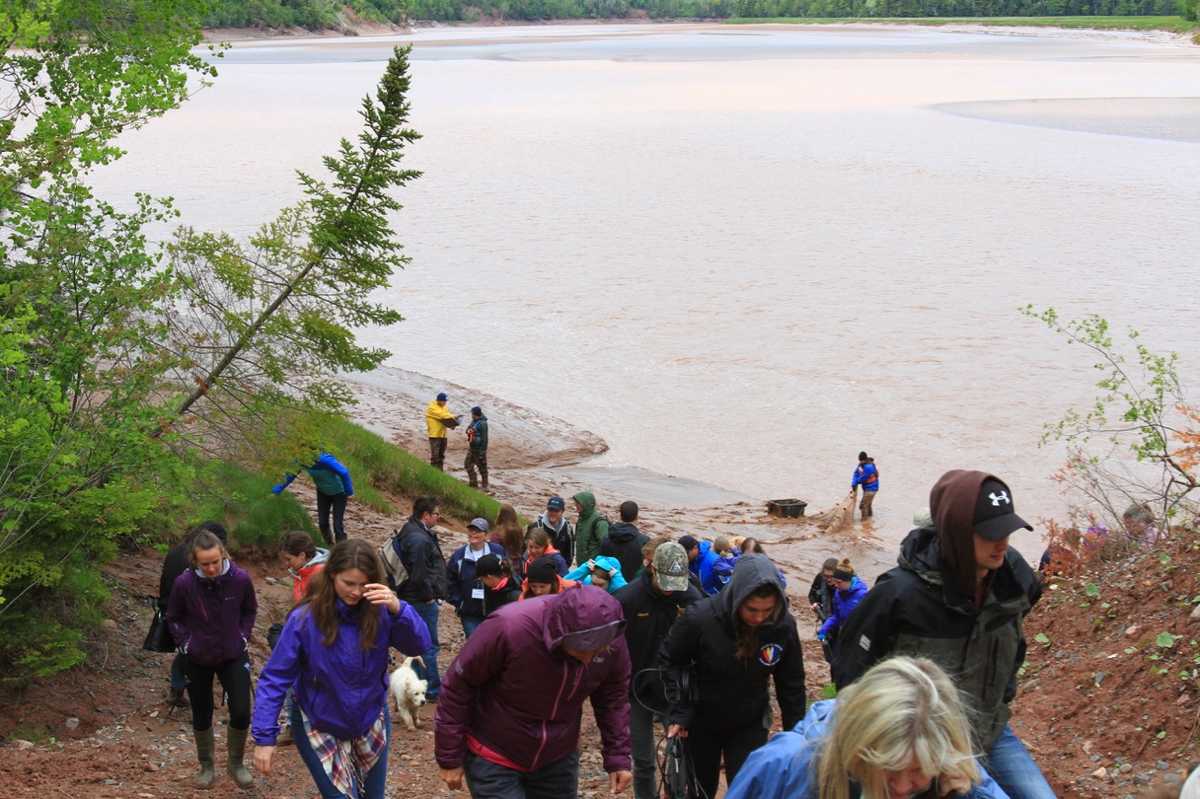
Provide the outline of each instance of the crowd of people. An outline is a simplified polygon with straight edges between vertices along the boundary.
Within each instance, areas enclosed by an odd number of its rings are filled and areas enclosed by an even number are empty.
[[[391,726],[386,699],[390,648],[410,656],[434,711],[435,760],[448,788],[467,788],[475,799],[547,799],[578,794],[582,705],[590,702],[600,733],[600,754],[614,794],[632,786],[635,799],[713,799],[722,775],[734,799],[979,796],[1041,799],[1055,794],[1008,722],[1026,647],[1021,622],[1041,595],[1039,577],[1007,543],[1015,530],[1032,528],[1015,512],[1012,488],[991,474],[962,470],[948,471],[931,489],[929,514],[902,541],[897,565],[868,587],[845,556],[826,560],[807,594],[838,697],[809,705],[797,612],[787,598],[785,577],[754,537],[650,537],[640,530],[637,502],[621,502],[611,522],[590,491],[572,496],[573,520],[563,497],[552,496],[529,525],[506,503],[494,519],[474,518],[467,526],[467,542],[444,556],[438,499],[419,497],[402,528],[380,547],[344,535],[339,509],[353,492],[348,471],[327,452],[309,466],[324,514],[332,512],[332,548],[319,548],[305,532],[284,535],[279,556],[292,575],[294,608],[269,634],[272,651],[254,687],[247,649],[257,610],[253,583],[229,557],[221,525],[205,524],[167,555],[159,598],[178,648],[169,680],[171,702],[191,708],[201,788],[215,782],[212,681],[219,680],[228,698],[227,772],[240,787],[254,783],[243,756],[248,736],[254,738],[254,767],[270,774],[275,746],[292,741],[323,799],[384,797]],[[443,673],[439,668],[441,604],[453,606],[466,641]],[[879,471],[864,451],[852,479],[862,515],[870,519]],[[431,458],[444,457],[444,432],[455,424],[441,396],[430,405]],[[474,441],[487,441],[486,418],[473,411]],[[772,737],[772,684],[784,733]],[[486,453],[467,456],[487,486]]]

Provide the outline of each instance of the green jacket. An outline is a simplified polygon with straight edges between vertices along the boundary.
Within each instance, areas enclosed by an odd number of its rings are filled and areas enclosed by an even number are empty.
[[[576,494],[573,498],[583,508],[576,523],[575,562],[579,564],[585,563],[598,555],[602,543],[609,533],[609,521],[596,510],[596,501],[593,493],[584,491]]]

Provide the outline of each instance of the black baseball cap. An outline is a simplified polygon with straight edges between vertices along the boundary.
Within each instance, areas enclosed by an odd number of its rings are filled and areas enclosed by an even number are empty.
[[[978,495],[973,520],[973,528],[975,533],[990,541],[999,541],[1021,528],[1032,531],[1033,527],[1016,513],[1011,491],[1006,484],[996,478],[987,478],[981,485]]]

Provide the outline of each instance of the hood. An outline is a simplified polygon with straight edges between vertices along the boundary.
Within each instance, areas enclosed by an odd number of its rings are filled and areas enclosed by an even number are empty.
[[[620,543],[627,543],[634,540],[640,534],[638,528],[633,523],[625,522],[618,522],[610,526],[609,533],[609,537],[614,541]]]
[[[781,589],[778,570],[768,557],[764,555],[753,554],[740,557],[734,567],[730,582],[719,595],[722,610],[730,619],[735,618],[737,610],[750,595],[764,585],[771,586],[780,598],[773,621],[777,621],[786,612],[787,604],[786,596]]]
[[[560,532],[567,523],[565,514],[561,517],[557,526],[552,523],[544,512],[537,517],[537,524],[555,532]]]
[[[939,541],[941,568],[946,580],[953,583],[957,591],[964,596],[973,596],[975,583],[974,520],[976,503],[982,483],[989,478],[998,480],[986,472],[971,470],[949,470],[936,482],[930,493],[930,509]]]
[[[897,562],[900,567],[914,573],[927,583],[940,586],[943,582],[940,570],[940,548],[937,531],[932,527],[912,529],[902,542]]]
[[[305,563],[302,569],[310,569],[316,566],[325,564],[328,560],[330,553],[329,549],[317,548],[315,554],[309,561]]]
[[[898,563],[900,567],[913,573],[926,583],[939,588],[948,606],[966,612],[971,610],[970,592],[965,594],[943,573],[943,557],[939,533],[931,527],[913,529],[902,542]],[[998,598],[1003,600],[1019,594],[1030,594],[1036,590],[1036,577],[1018,552],[1010,546],[1003,565],[995,574],[992,588]],[[973,592],[973,584],[968,590]]]
[[[574,643],[576,648],[588,650],[600,649],[612,642],[623,631],[624,617],[622,606],[605,591],[590,585],[581,585],[565,592],[541,599],[548,606],[545,612],[544,641],[549,650],[558,651],[566,639]]]
[[[621,565],[619,559],[609,556],[597,556],[591,559],[592,563],[611,574],[615,572],[618,573],[621,571]]]
[[[595,513],[596,509],[596,501],[594,496],[591,492],[583,491],[574,495],[572,499],[578,502],[582,509],[580,518],[588,517]]]
[[[856,576],[852,576],[849,587],[844,591],[837,592],[845,597],[849,597],[858,594],[865,594],[868,590],[865,584]]]
[[[231,560],[227,558],[222,560],[222,568],[219,574],[212,578],[206,577],[200,569],[196,567],[192,569],[195,575],[198,580],[213,583],[230,573],[233,564]]]

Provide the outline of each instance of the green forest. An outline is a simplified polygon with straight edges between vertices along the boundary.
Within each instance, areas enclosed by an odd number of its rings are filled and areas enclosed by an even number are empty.
[[[619,18],[638,15],[653,18],[858,18],[967,17],[1156,16],[1180,15],[1195,21],[1200,0],[347,0],[213,0],[206,22],[209,27],[298,26],[316,30],[339,27],[349,14],[366,21],[390,22],[421,21],[475,21],[483,19],[537,20]]]

